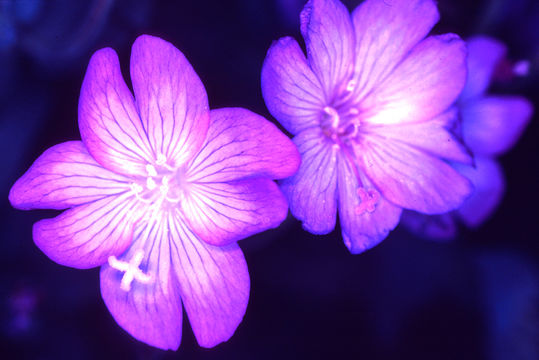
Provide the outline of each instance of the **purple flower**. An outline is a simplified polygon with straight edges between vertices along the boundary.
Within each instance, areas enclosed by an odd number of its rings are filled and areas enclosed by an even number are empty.
[[[430,238],[443,240],[454,237],[457,233],[457,222],[461,222],[470,227],[476,227],[482,224],[494,211],[501,201],[505,187],[503,172],[495,157],[509,150],[517,141],[522,134],[531,117],[532,111],[532,104],[523,97],[508,95],[487,95],[487,90],[497,66],[505,59],[506,48],[501,42],[481,35],[468,40],[468,76],[465,88],[456,103],[461,114],[461,131],[465,143],[474,155],[474,165],[454,164],[455,168],[470,180],[474,186],[474,192],[457,210],[434,217],[408,212],[403,217],[403,223],[410,229]]]
[[[464,86],[466,74],[464,42],[453,34],[425,37],[439,17],[435,4],[429,0],[367,0],[355,9],[351,16],[343,4],[336,0],[310,0],[301,14],[301,30],[306,43],[307,58],[294,39],[288,37],[278,40],[269,49],[262,71],[262,90],[268,109],[294,137],[295,142],[302,156],[302,163],[297,174],[282,182],[282,188],[288,198],[293,215],[303,222],[304,229],[316,234],[326,234],[334,228],[338,208],[344,242],[352,253],[359,253],[379,243],[397,225],[403,208],[430,214],[443,213],[458,207],[471,191],[471,184],[445,161],[450,160],[467,163],[471,161],[469,154],[450,131],[457,117],[455,109],[451,107]]]
[[[287,202],[272,179],[284,178],[294,173],[299,165],[299,156],[292,142],[267,120],[245,109],[227,108],[209,111],[206,92],[200,80],[182,53],[169,43],[155,37],[144,35],[136,40],[132,49],[130,70],[135,98],[123,81],[116,52],[108,47],[93,54],[82,86],[79,105],[79,123],[82,140],[63,143],[48,149],[16,183],[9,194],[12,205],[20,209],[70,209],[55,218],[42,220],[34,225],[33,236],[38,247],[53,260],[64,265],[79,268],[101,267],[101,290],[104,301],[118,324],[139,340],[163,349],[177,349],[180,345],[182,322],[182,301],[200,346],[211,347],[230,338],[244,315],[249,295],[249,275],[243,254],[235,242],[248,236],[279,225],[287,215]]]

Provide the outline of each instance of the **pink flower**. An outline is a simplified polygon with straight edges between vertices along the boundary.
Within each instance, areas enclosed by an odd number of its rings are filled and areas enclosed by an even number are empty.
[[[350,15],[344,5],[336,0],[310,0],[301,14],[301,30],[306,43],[307,58],[294,39],[287,37],[276,41],[269,50],[262,71],[262,87],[264,99],[272,115],[292,134],[303,159],[298,173],[282,182],[282,188],[289,201],[292,214],[302,221],[305,229],[316,234],[326,234],[334,229],[338,208],[344,242],[352,253],[359,253],[379,243],[397,225],[403,208],[430,214],[444,213],[461,205],[471,191],[471,184],[448,164],[447,160],[470,163],[470,156],[451,131],[457,117],[456,109],[451,107],[464,86],[466,75],[466,51],[464,43],[454,34],[425,37],[440,17],[432,0],[366,0]]]
[[[403,217],[405,225],[413,231],[434,239],[445,240],[452,238],[457,234],[457,222],[461,222],[470,227],[478,227],[494,212],[502,199],[505,188],[505,182],[502,168],[496,160],[496,156],[505,153],[516,144],[530,120],[533,108],[530,102],[521,96],[507,95],[490,95],[486,94],[496,68],[505,57],[507,49],[504,44],[494,39],[482,36],[478,36],[468,40],[468,76],[465,88],[456,103],[461,114],[461,129],[464,142],[474,155],[474,165],[454,164],[455,168],[470,180],[474,186],[474,193],[455,211],[435,217],[409,212]]]
[[[230,338],[243,318],[249,295],[249,276],[244,257],[236,241],[264,230],[278,226],[287,215],[287,202],[273,180],[289,176],[295,172],[299,163],[299,156],[292,142],[267,120],[245,109],[227,108],[209,111],[206,92],[200,80],[182,53],[169,43],[157,38],[145,35],[138,38],[133,45],[130,69],[135,98],[123,81],[116,52],[108,48],[96,52],[91,60],[82,86],[79,105],[79,123],[82,140],[63,143],[48,149],[14,185],[9,196],[12,205],[20,209],[50,208],[67,210],[55,218],[42,220],[35,224],[33,234],[37,246],[55,262],[80,269],[101,266],[101,290],[104,301],[119,325],[139,340],[163,349],[178,349],[181,337],[182,301],[200,346],[211,347]]]

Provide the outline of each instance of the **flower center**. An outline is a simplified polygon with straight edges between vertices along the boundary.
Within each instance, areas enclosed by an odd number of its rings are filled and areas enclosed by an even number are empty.
[[[361,123],[360,120],[360,111],[356,104],[350,99],[356,86],[356,80],[349,80],[342,91],[338,91],[339,95],[323,108],[321,120],[321,127],[325,135],[339,145],[342,145],[357,137]]]
[[[336,143],[346,142],[356,137],[357,135],[360,124],[359,119],[356,118],[359,113],[358,108],[350,108],[343,114],[331,106],[326,106],[323,110],[324,113],[322,117],[322,129],[325,135]]]
[[[185,170],[182,168],[177,169],[168,165],[165,156],[160,153],[155,164],[146,164],[147,177],[141,177],[134,182],[130,184],[131,190],[140,201],[158,208],[168,207],[179,203],[182,199],[182,189],[185,184]]]
[[[380,193],[376,189],[372,188],[368,189],[364,187],[357,160],[358,157],[356,145],[360,138],[361,116],[364,115],[354,96],[357,85],[357,81],[353,79],[345,83],[335,92],[336,96],[323,108],[320,125],[325,136],[333,141],[333,151],[338,152],[347,159],[353,173],[357,180],[359,186],[356,191],[359,202],[355,209],[355,214],[359,216],[369,213],[373,213],[376,209],[381,197]]]

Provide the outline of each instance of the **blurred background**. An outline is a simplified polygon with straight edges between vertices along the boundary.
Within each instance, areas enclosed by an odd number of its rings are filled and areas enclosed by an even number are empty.
[[[302,230],[300,223],[291,217],[280,227],[240,242],[248,263],[252,282],[251,297],[246,316],[231,340],[212,349],[200,349],[184,317],[182,345],[177,353],[158,350],[134,340],[117,325],[100,298],[98,269],[80,271],[55,264],[43,255],[32,242],[32,224],[41,218],[56,216],[54,211],[23,212],[12,209],[7,200],[9,188],[44,150],[57,143],[80,139],[77,123],[77,107],[80,87],[91,54],[106,45],[117,50],[127,80],[131,43],[142,33],[156,35],[173,43],[185,54],[206,86],[211,107],[238,106],[248,108],[275,122],[266,109],[260,91],[260,69],[270,42],[288,34],[299,39],[299,13],[305,2],[301,0],[205,0],[197,1],[105,0],[0,0],[0,218],[0,359],[316,359],[450,359],[539,360],[539,119],[535,115],[519,143],[500,159],[506,173],[507,189],[502,205],[484,226],[475,230],[463,230],[455,241],[436,242],[420,238],[399,227],[383,243],[361,255],[350,255],[342,241],[339,228],[327,236],[314,236]],[[539,108],[539,3],[535,0],[438,0],[441,18],[433,33],[456,32],[465,38],[477,34],[491,35],[507,43],[509,61],[529,60],[529,73],[525,76],[500,76],[490,91],[525,95]],[[361,1],[349,0],[346,5],[352,10]]]

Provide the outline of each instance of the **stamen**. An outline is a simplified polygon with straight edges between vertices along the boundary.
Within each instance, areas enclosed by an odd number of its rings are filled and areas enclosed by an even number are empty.
[[[137,249],[133,257],[129,262],[125,262],[117,259],[114,255],[108,258],[108,262],[111,267],[124,273],[121,281],[120,288],[125,291],[130,291],[132,281],[135,280],[139,281],[140,283],[147,284],[151,282],[151,276],[142,272],[142,271],[139,267],[144,255],[143,249]]]
[[[340,134],[342,136],[344,136],[348,138],[353,138],[357,135],[358,131],[358,125],[354,122],[353,122],[349,124],[348,125]]]
[[[173,203],[177,203],[181,201],[181,198],[179,197],[172,197],[167,194],[165,197],[165,199],[169,202]]]
[[[168,183],[168,179],[165,175],[162,179],[162,185],[160,187],[160,191],[162,195],[166,196],[168,192],[169,188]]]
[[[338,128],[339,122],[340,122],[340,118],[338,113],[333,107],[327,106],[323,109],[326,114],[330,116],[331,120],[331,124],[334,129]]]
[[[153,179],[154,178],[148,177],[146,181],[146,185],[149,190],[152,190],[156,188],[157,186],[157,185]]]
[[[156,164],[159,165],[163,165],[165,164],[167,160],[165,156],[165,155],[160,153],[159,155],[158,153]]]
[[[136,183],[131,183],[130,186],[131,190],[136,194],[138,194],[143,191],[143,187],[140,185]]]
[[[359,114],[359,110],[357,108],[351,107],[349,110],[348,114],[353,115],[357,115]]]
[[[353,79],[349,81],[346,87],[346,91],[351,92],[354,90],[357,84],[357,81]]]
[[[157,172],[154,166],[150,164],[147,164],[146,167],[147,172],[150,177],[155,177],[157,176]]]
[[[380,194],[376,190],[372,189],[367,190],[363,187],[357,188],[357,194],[360,199],[360,204],[356,207],[355,211],[357,215],[361,215],[367,212],[370,213],[374,212],[377,204],[380,198]]]

